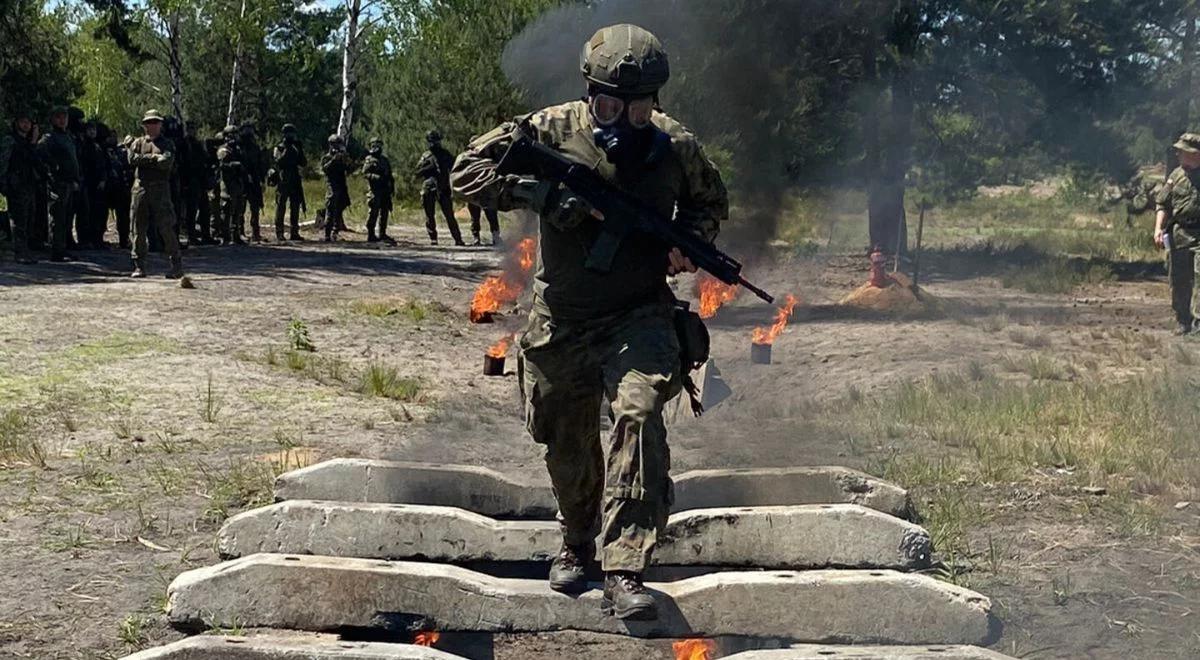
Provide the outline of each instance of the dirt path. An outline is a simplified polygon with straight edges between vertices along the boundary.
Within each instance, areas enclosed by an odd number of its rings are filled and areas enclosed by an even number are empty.
[[[494,325],[469,325],[464,319],[474,287],[500,260],[490,249],[425,248],[414,230],[406,228],[401,247],[389,250],[356,242],[192,250],[185,256],[195,291],[161,279],[127,280],[125,254],[90,252],[83,263],[16,269],[0,263],[0,447],[8,447],[0,469],[0,658],[107,658],[176,637],[159,617],[167,583],[181,570],[215,562],[213,534],[226,515],[268,500],[271,480],[277,471],[327,457],[360,455],[485,465],[541,479],[540,451],[523,436],[512,358],[507,378],[481,376],[483,349],[520,325],[520,316],[504,316]],[[844,256],[782,261],[754,274],[776,293],[796,292],[803,302],[792,325],[777,342],[770,367],[749,364],[749,332],[772,317],[773,309],[741,299],[712,321],[713,357],[735,393],[701,420],[676,424],[672,436],[674,468],[835,463],[875,470],[888,457],[934,451],[929,445],[902,437],[866,437],[832,432],[819,417],[825,406],[885,397],[904,383],[998,365],[1026,353],[1047,354],[1081,372],[1118,379],[1150,372],[1166,361],[1170,346],[1164,286],[1154,281],[1113,282],[1065,295],[1035,295],[1002,288],[993,277],[932,271],[926,289],[944,303],[941,312],[907,320],[852,313],[831,304],[866,279],[864,259]],[[973,558],[969,585],[993,597],[1008,627],[998,648],[1018,656],[1049,658],[1196,658],[1200,644],[1189,614],[1200,607],[1200,563],[1195,544],[1196,506],[1178,510],[1163,498],[1167,524],[1160,536],[1123,537],[1086,512],[1086,497],[1071,490],[999,483],[972,487],[992,514],[972,538],[1006,540],[1001,550]],[[289,323],[301,319],[317,352],[290,351]],[[568,637],[559,647],[585,656],[606,642]],[[562,657],[535,654],[518,640],[501,645],[503,657]]]

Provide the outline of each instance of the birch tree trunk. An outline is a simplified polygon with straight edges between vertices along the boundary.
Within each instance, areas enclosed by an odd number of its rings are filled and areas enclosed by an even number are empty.
[[[240,98],[241,71],[243,55],[243,47],[241,33],[244,23],[247,9],[246,0],[242,0],[241,4],[239,24],[239,32],[232,69],[226,125],[235,125]]]
[[[342,74],[343,95],[337,133],[344,140],[348,140],[352,126],[354,115],[354,108],[357,97],[358,74],[357,69],[361,35],[360,24],[363,7],[362,0],[346,0],[347,24],[344,46]]]

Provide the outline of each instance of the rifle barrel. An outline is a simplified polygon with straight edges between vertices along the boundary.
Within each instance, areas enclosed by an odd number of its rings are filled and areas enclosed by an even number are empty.
[[[739,276],[739,284],[756,295],[756,296],[770,304],[774,304],[774,297],[751,283],[744,278]]]

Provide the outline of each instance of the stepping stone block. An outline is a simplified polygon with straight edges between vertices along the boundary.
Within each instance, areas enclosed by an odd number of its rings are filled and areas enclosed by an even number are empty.
[[[461,656],[451,654],[427,647],[413,645],[341,641],[327,636],[280,633],[274,634],[247,636],[197,636],[164,646],[143,651],[126,657],[121,660],[463,660]]]
[[[857,646],[797,645],[787,649],[748,651],[727,656],[722,660],[1015,660],[1009,656],[975,646]]]
[[[601,593],[595,589],[576,597],[554,593],[545,581],[496,578],[450,565],[325,557],[259,554],[181,574],[169,588],[168,621],[184,630],[233,625],[327,632],[353,630],[430,630],[495,632],[597,631],[644,637],[708,637],[731,635],[787,639],[797,642],[899,644],[986,644],[997,631],[989,600],[980,594],[924,576],[888,571],[735,572],[710,574],[674,582],[648,584],[660,598],[660,618],[651,622],[623,622],[600,612]]]
[[[557,553],[561,537],[557,523],[546,521],[500,521],[452,507],[290,500],[234,516],[220,529],[218,547],[222,557],[233,558],[262,552],[384,559],[411,559],[455,563],[482,562],[546,562]],[[918,525],[857,505],[839,504],[690,510],[672,515],[654,556],[655,564],[667,566],[722,566],[776,569],[843,568],[891,568],[914,571],[930,565],[930,536]]]
[[[549,485],[520,482],[488,468],[357,459],[335,459],[283,474],[276,480],[275,500],[313,500],[413,504],[456,507],[495,518],[551,520],[558,509]],[[697,470],[675,475],[675,510],[727,507],[772,506],[835,503],[857,504],[909,520],[914,514],[906,490],[847,467],[809,467]]]

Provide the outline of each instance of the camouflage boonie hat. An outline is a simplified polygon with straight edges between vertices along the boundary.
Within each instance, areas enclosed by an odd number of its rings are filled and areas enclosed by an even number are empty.
[[[1173,146],[1177,150],[1190,153],[1200,153],[1200,134],[1194,133],[1184,133]]]
[[[144,115],[141,121],[143,124],[151,122],[163,122],[165,117],[156,109],[148,109]]]

